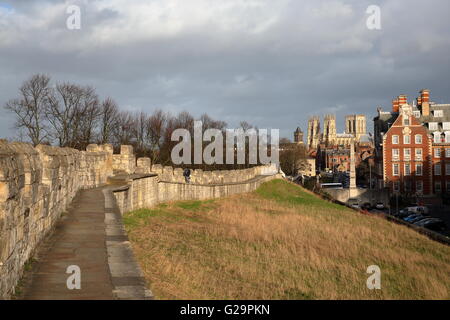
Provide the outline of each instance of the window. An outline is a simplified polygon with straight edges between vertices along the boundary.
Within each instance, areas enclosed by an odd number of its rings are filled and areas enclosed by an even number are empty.
[[[416,135],[415,136],[415,143],[418,144],[422,144],[422,135],[418,135],[420,134]]]
[[[400,150],[398,149],[392,149],[392,160],[395,161],[399,161],[400,159]]]
[[[446,183],[446,191],[449,192],[450,192],[450,180],[447,180]]]
[[[409,144],[411,143],[411,139],[410,135],[404,135],[404,144]]]
[[[440,176],[441,174],[441,164],[435,164],[434,169],[434,175],[436,176]]]
[[[408,149],[404,149],[404,160],[407,161],[411,160],[411,149],[407,148]]]
[[[403,124],[404,126],[408,126],[410,125],[410,121],[409,116],[404,116],[403,119]]]
[[[448,149],[445,149],[445,152],[446,158],[450,158],[450,148],[446,148]]]
[[[423,155],[422,150],[421,148],[417,148],[416,150],[415,148],[415,160],[420,161],[424,160],[423,159]]]
[[[431,131],[435,131],[439,129],[438,127],[438,123],[436,122],[430,122],[429,125],[429,130]]]
[[[435,110],[434,113],[434,117],[443,117],[443,110]]]
[[[405,190],[405,192],[411,192],[411,182],[410,180],[406,180],[404,184]]]
[[[399,164],[393,164],[393,175],[395,176],[399,176]]]
[[[434,137],[434,143],[441,143],[442,141],[441,137],[441,133],[439,132],[435,132],[433,133]]]
[[[440,191],[441,193],[441,183],[440,181],[436,181],[435,184],[435,192],[439,193]]]
[[[419,118],[420,118],[421,114],[420,111],[414,111],[413,113],[414,117]]]
[[[423,174],[423,165],[421,164],[416,164],[416,176],[422,176]]]
[[[450,176],[450,164],[447,163],[445,166],[445,171],[447,176]]]
[[[405,174],[405,176],[410,176],[411,174],[411,165],[408,163],[406,163],[404,168]]]
[[[450,132],[445,132],[445,143],[450,143]]]
[[[394,190],[395,192],[399,192],[400,190],[400,183],[399,181],[395,181],[393,185]]]
[[[444,122],[443,125],[443,129],[446,130],[450,130],[450,122]]]
[[[441,158],[441,149],[437,148],[435,149],[434,150],[434,157],[437,158]]]
[[[397,135],[393,135],[392,138],[392,144],[399,144],[399,136]]]
[[[419,180],[420,181],[416,181],[416,190],[418,193],[422,193],[423,191],[423,181]]]

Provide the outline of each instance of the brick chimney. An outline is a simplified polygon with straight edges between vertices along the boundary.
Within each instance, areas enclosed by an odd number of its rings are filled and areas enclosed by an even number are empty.
[[[407,96],[403,94],[398,97],[399,105],[400,107],[406,104],[408,104],[407,97]]]
[[[426,89],[424,89],[420,92],[421,94],[421,99],[422,115],[425,116],[429,116],[430,114],[430,90]]]
[[[392,112],[397,113],[399,113],[399,101],[398,99],[394,99],[392,102]]]

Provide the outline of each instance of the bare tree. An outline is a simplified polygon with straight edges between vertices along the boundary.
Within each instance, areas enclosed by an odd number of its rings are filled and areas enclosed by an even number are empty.
[[[20,98],[11,100],[5,104],[5,109],[15,114],[16,120],[15,125],[17,129],[26,131],[26,134],[34,146],[38,145],[48,138],[48,130],[45,118],[45,112],[49,100],[50,86],[49,88],[50,77],[42,74],[37,74],[32,76],[29,80],[25,81],[19,90],[21,95]]]
[[[118,113],[119,115],[118,107],[116,103],[113,99],[109,97],[103,101],[100,108],[100,136],[99,140],[101,144],[111,143],[113,138],[113,130],[117,124],[118,120]]]
[[[60,148],[72,145],[78,134],[79,124],[77,121],[80,117],[78,113],[80,112],[83,95],[84,93],[82,88],[76,85],[68,83],[64,83],[60,84],[57,84],[50,97],[46,112],[46,117],[53,130],[52,135],[54,138],[58,140]]]

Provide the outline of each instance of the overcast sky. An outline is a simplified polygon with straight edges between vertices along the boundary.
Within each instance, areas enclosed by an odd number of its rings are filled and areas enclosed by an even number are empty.
[[[362,113],[368,116],[370,129],[377,105],[389,110],[392,97],[403,93],[415,98],[421,88],[430,88],[433,102],[450,103],[450,1],[446,0],[335,0],[94,0],[90,1],[0,0],[0,107],[9,99],[17,97],[17,89],[23,81],[35,73],[46,73],[56,81],[71,81],[95,86],[102,97],[110,96],[117,100],[122,109],[150,111],[160,108],[174,112],[186,110],[197,116],[205,112],[228,123],[230,128],[236,127],[240,121],[245,120],[261,128],[280,128],[283,136],[293,137],[291,133],[299,125],[305,132],[308,116],[332,113],[337,115],[339,131],[343,131],[345,114]],[[67,8],[71,3],[81,7],[81,30],[70,30],[66,28]],[[381,30],[369,30],[366,25],[368,5],[378,5],[381,9]],[[0,137],[13,137],[13,118],[1,108]]]

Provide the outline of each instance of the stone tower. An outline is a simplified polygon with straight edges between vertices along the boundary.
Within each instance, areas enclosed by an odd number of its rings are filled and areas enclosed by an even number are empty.
[[[302,130],[301,130],[299,126],[294,133],[294,142],[297,144],[303,144],[304,142],[303,137],[304,139],[304,134]]]
[[[318,117],[311,117],[308,122],[308,133],[307,137],[308,141],[307,141],[309,150],[310,149],[315,149],[317,148],[320,141],[320,118]]]
[[[346,132],[347,134],[351,134],[357,138],[358,141],[361,137],[361,136],[366,135],[367,131],[366,126],[366,116],[364,115],[348,115],[350,116],[346,116]]]
[[[323,138],[324,142],[328,145],[331,145],[335,143],[336,139],[336,117],[333,115],[326,115],[324,118],[324,129]]]

